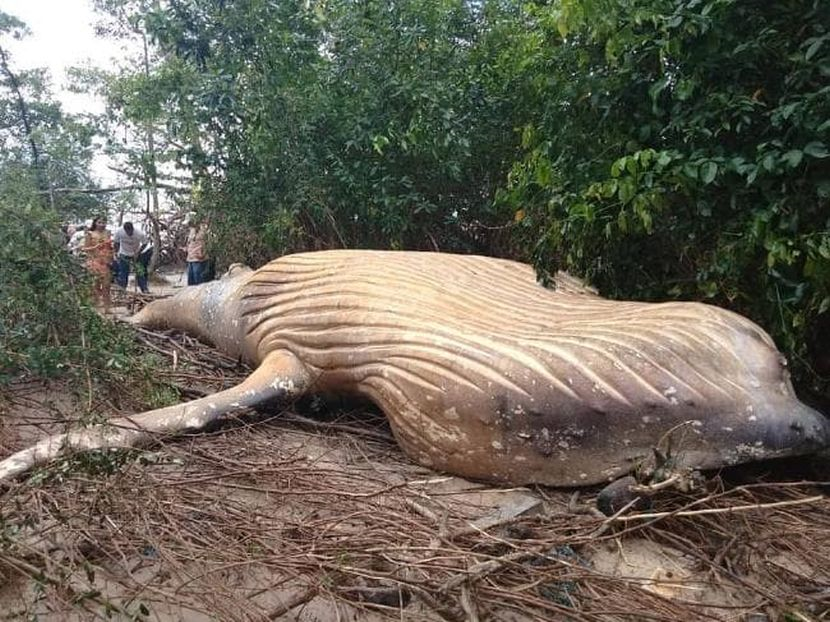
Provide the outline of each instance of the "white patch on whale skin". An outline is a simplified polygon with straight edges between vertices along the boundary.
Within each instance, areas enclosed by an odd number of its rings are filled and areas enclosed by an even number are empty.
[[[609,479],[614,477],[617,473],[619,469],[618,465],[614,465],[610,467],[603,470],[602,471],[603,476],[604,476]]]
[[[452,421],[456,421],[460,418],[457,412],[455,407],[451,407],[448,409],[444,410],[443,414],[445,418]]]
[[[746,443],[743,443],[736,446],[736,453],[739,458],[744,459],[759,459],[765,457],[767,453],[763,448],[761,441],[757,441],[755,445],[750,445]]]
[[[292,378],[279,378],[279,377],[274,379],[274,380],[270,385],[274,390],[285,392],[293,392],[295,388],[295,384]]]

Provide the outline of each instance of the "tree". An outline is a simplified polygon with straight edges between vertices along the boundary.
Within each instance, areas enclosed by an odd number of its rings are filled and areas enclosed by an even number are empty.
[[[95,5],[104,19],[98,26],[99,34],[120,40],[134,53],[125,55],[125,63],[118,71],[109,73],[98,70],[76,71],[77,88],[95,91],[107,100],[107,112],[103,120],[108,136],[108,154],[120,162],[112,169],[127,178],[128,188],[144,190],[145,198],[144,214],[150,226],[150,236],[153,242],[153,251],[149,266],[151,272],[156,268],[161,250],[162,200],[175,202],[189,193],[192,180],[189,175],[182,177],[171,173],[168,165],[173,159],[176,145],[171,145],[171,134],[166,127],[170,120],[163,105],[167,90],[158,86],[165,81],[166,66],[164,59],[155,53],[148,38],[147,22],[158,3],[141,0],[97,0]]]
[[[78,119],[65,115],[49,94],[47,74],[41,70],[17,71],[7,48],[6,36],[23,36],[26,27],[12,16],[0,13],[0,203],[0,322],[0,385],[23,375],[45,376],[90,373],[89,379],[116,376],[129,368],[126,342],[118,331],[98,316],[89,304],[86,275],[80,263],[68,253],[60,229],[61,223],[102,209],[100,196],[85,191],[94,189],[89,172],[93,131]],[[68,188],[82,188],[84,192],[64,192]]]
[[[0,154],[0,173],[8,180],[22,175],[29,179],[35,190],[48,199],[49,205],[53,211],[67,218],[76,218],[87,215],[101,206],[101,198],[79,192],[65,192],[69,188],[96,189],[90,175],[94,131],[82,119],[64,114],[58,103],[53,100],[49,88],[49,77],[43,69],[17,70],[5,44],[0,40],[0,140],[3,148]],[[21,38],[29,32],[24,24],[12,16],[0,12],[0,37]]]

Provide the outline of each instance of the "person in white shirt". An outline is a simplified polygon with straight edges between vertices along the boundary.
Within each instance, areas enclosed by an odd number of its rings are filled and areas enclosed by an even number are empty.
[[[142,232],[135,229],[133,223],[128,221],[124,223],[122,227],[117,230],[113,240],[116,251],[117,268],[116,281],[121,288],[126,288],[129,276],[131,264],[135,266],[136,283],[141,291],[145,293],[149,292],[148,285],[147,272],[143,265],[138,262],[139,257],[148,240]]]

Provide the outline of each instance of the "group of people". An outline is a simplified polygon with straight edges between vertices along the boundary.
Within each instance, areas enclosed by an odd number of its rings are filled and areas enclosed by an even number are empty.
[[[102,307],[107,313],[111,302],[110,287],[113,277],[120,288],[126,289],[131,271],[135,274],[136,285],[144,293],[148,293],[148,267],[152,251],[152,243],[143,232],[136,229],[132,222],[124,222],[112,236],[103,218],[95,217],[87,230],[83,228],[70,234],[68,243],[69,249],[74,254],[83,254],[86,266],[93,277],[93,294],[96,306]],[[213,279],[212,263],[208,259],[205,246],[207,232],[205,222],[193,218],[190,224],[187,240],[187,285],[196,285]]]

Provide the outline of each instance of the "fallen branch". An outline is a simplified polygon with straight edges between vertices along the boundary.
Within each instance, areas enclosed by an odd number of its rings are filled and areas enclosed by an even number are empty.
[[[827,498],[823,495],[817,495],[808,498],[768,503],[753,504],[736,506],[731,506],[723,508],[710,508],[698,510],[682,511],[670,511],[638,514],[626,516],[618,516],[609,518],[607,522],[628,522],[638,520],[645,520],[669,517],[683,517],[718,514],[725,514],[755,510],[759,510],[809,504],[818,502]]]
[[[319,589],[315,586],[298,593],[285,600],[278,606],[267,613],[266,618],[269,620],[276,620],[293,609],[310,601],[318,594]]]

